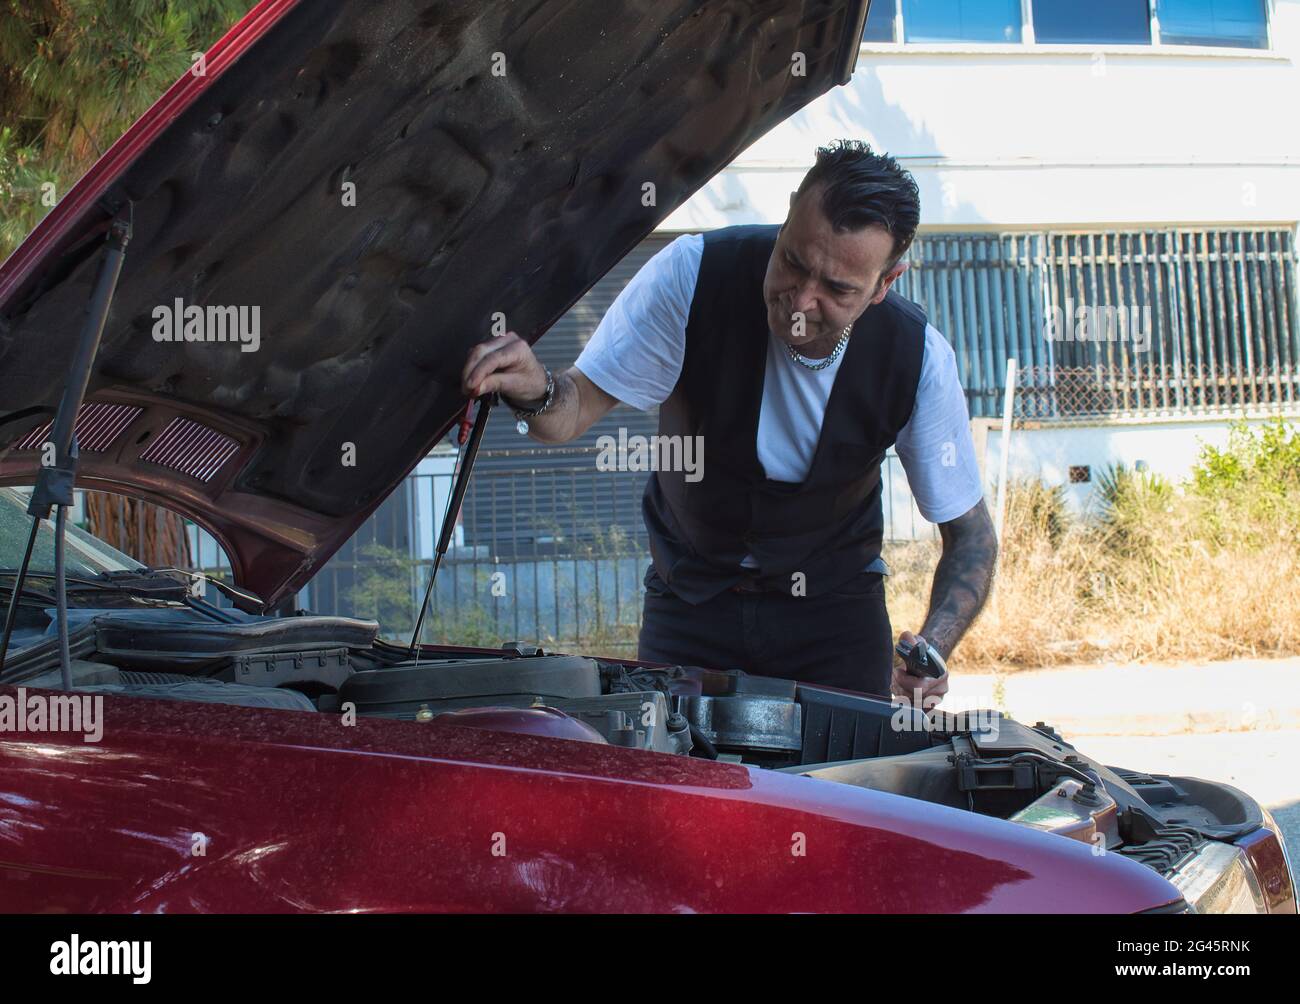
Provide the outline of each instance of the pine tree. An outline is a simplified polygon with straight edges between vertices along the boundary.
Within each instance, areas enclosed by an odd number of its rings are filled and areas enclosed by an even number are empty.
[[[192,65],[193,53],[205,51],[252,5],[252,0],[0,0],[0,259],[6,258],[48,211],[46,191],[59,199],[127,127]],[[188,565],[188,553],[181,518],[145,503],[87,492],[88,527],[111,544],[151,565]]]
[[[6,257],[48,210],[39,197],[41,182],[53,182],[60,196],[137,117],[190,67],[193,52],[206,50],[251,4],[251,0],[3,0],[0,22],[0,220],[0,258]]]

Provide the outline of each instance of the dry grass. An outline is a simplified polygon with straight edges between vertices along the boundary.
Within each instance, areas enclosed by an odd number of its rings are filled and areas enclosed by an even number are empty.
[[[1292,510],[1261,511],[1244,495],[1232,503],[1244,511],[1224,513],[1222,498],[1121,471],[1110,504],[1080,518],[1068,515],[1053,492],[1034,482],[1017,483],[1009,493],[1002,557],[992,600],[954,655],[964,669],[1008,670],[1097,661],[1174,661],[1293,655],[1300,651],[1300,553]],[[924,617],[938,543],[903,544],[886,555],[896,573],[890,580],[889,610],[896,630],[918,628]]]
[[[992,599],[953,656],[959,669],[1005,671],[1101,661],[1142,662],[1207,660],[1300,654],[1300,436],[1280,422],[1251,431],[1238,426],[1225,450],[1206,448],[1187,482],[1175,486],[1159,478],[1118,470],[1102,476],[1095,511],[1075,516],[1066,509],[1060,492],[1031,480],[1013,484],[1009,492],[1000,567]],[[941,551],[938,541],[887,546],[885,556],[894,571],[887,584],[890,617],[895,631],[919,630],[924,621],[932,576]],[[627,658],[635,655],[637,630],[629,616],[595,616],[591,598],[584,598],[582,640],[543,639],[548,648]],[[460,642],[472,623],[458,613],[452,624]],[[495,627],[485,613],[478,627],[485,637],[495,637]]]

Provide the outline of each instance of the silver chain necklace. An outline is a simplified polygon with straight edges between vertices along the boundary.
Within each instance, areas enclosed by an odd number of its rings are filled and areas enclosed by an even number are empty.
[[[820,360],[812,361],[795,350],[789,343],[785,343],[791,359],[798,364],[812,371],[820,371],[834,364],[842,353],[847,343],[852,325],[851,323],[843,329],[840,337],[830,355]]]

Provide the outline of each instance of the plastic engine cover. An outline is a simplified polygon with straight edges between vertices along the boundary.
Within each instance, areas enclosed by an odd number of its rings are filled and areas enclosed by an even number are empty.
[[[437,661],[354,673],[339,687],[338,702],[354,702],[359,713],[413,718],[423,705],[435,713],[476,704],[523,706],[550,698],[576,698],[600,696],[601,690],[599,670],[594,660],[570,656],[543,656],[529,658]]]

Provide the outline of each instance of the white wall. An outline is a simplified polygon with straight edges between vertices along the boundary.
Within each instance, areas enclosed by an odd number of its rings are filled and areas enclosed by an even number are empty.
[[[420,461],[413,473],[412,489],[412,558],[431,561],[434,557],[455,478],[457,455],[444,442],[436,445],[433,452]],[[464,527],[458,520],[449,547],[464,547]]]
[[[1300,210],[1300,0],[1273,0],[1271,51],[1264,52],[1172,46],[863,45],[853,81],[825,96],[760,139],[665,223],[663,231],[708,229],[738,223],[779,222],[818,145],[838,137],[859,138],[895,155],[914,173],[922,190],[923,226],[947,229],[1192,223],[1296,223]]]
[[[1012,430],[1009,463],[1009,477],[1038,477],[1048,486],[1065,486],[1067,503],[1076,511],[1085,511],[1093,502],[1097,479],[1110,464],[1123,463],[1132,471],[1143,461],[1149,472],[1160,474],[1176,484],[1188,478],[1204,444],[1222,448],[1228,443],[1229,423],[1222,419],[1063,426],[1018,429]],[[983,469],[988,497],[993,500],[1002,450],[1001,429],[994,427],[988,433]],[[1069,484],[1068,470],[1071,465],[1091,465],[1092,483]],[[1249,426],[1261,425],[1266,419],[1248,419]]]

